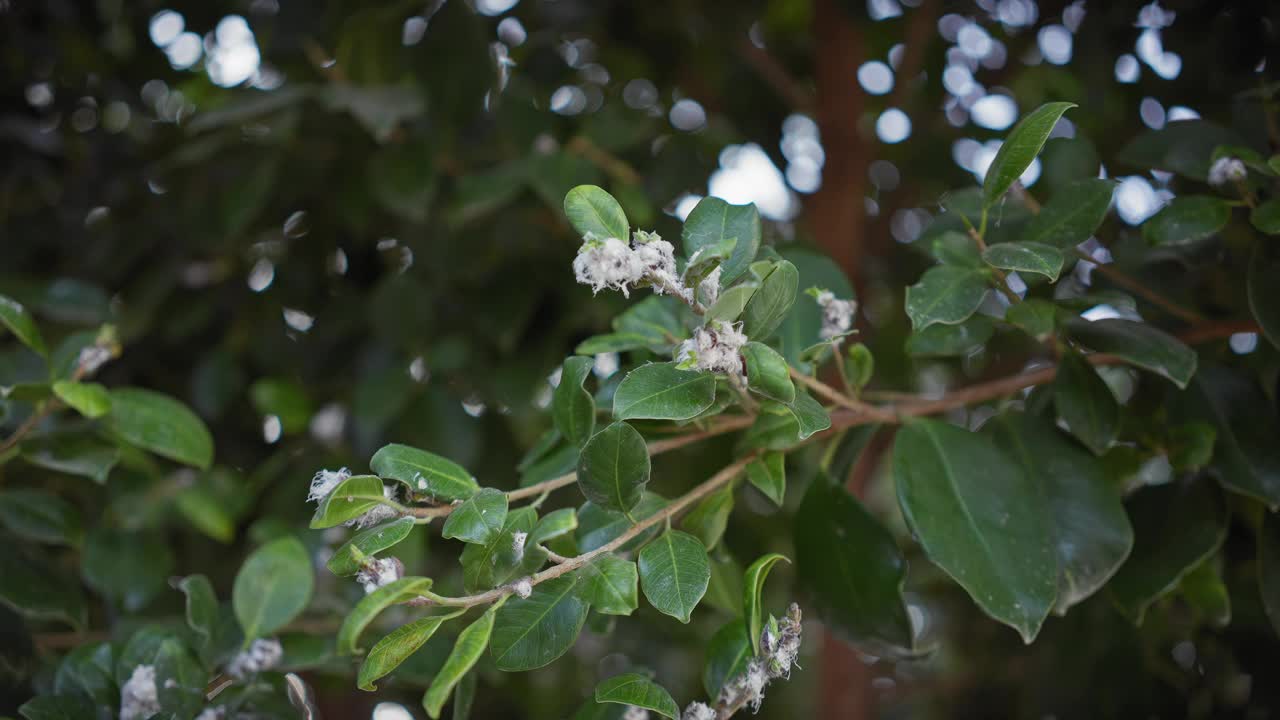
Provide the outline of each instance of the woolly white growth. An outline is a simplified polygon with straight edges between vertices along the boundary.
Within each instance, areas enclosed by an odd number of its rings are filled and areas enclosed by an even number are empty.
[[[523,556],[527,539],[528,533],[520,531],[517,531],[512,534],[512,551],[518,558]]]
[[[1222,186],[1231,183],[1244,181],[1247,177],[1247,170],[1244,164],[1240,159],[1233,157],[1220,157],[1211,166],[1208,178],[1211,185]]]
[[[225,706],[214,706],[216,707],[205,708],[200,714],[195,717],[195,720],[223,720],[226,716],[226,710]]]
[[[767,667],[770,677],[789,677],[791,668],[796,663],[801,643],[801,612],[798,605],[793,603],[789,608],[787,616],[777,623],[778,632],[775,637],[771,629],[767,628],[762,639],[762,650],[767,656]]]
[[[682,714],[681,720],[716,720],[716,713],[713,708],[704,703],[695,701],[689,704],[685,709]]]
[[[734,376],[742,376],[744,372],[741,349],[749,339],[741,332],[741,323],[732,324],[721,321],[714,321],[697,329],[691,338],[683,342],[678,350],[676,358],[682,367],[702,370]]]
[[[366,594],[370,593],[401,578],[404,572],[403,563],[394,557],[375,558],[368,562],[356,575],[356,581],[361,584]]]
[[[520,598],[525,599],[531,595],[533,586],[530,578],[526,577],[518,580],[512,586],[513,590]]]
[[[823,311],[822,325],[820,331],[820,337],[829,340],[848,333],[852,328],[853,318],[857,308],[856,300],[845,300],[837,299],[831,291],[824,290],[819,292],[814,296],[816,302]]]
[[[618,290],[628,297],[630,286],[643,278],[645,271],[645,264],[624,241],[616,238],[608,238],[601,241],[592,236],[586,237],[573,264],[576,279],[578,283],[591,286],[594,294],[605,288]]]
[[[278,665],[283,656],[283,650],[281,644],[276,639],[257,639],[250,644],[249,648],[235,656],[228,664],[225,672],[232,677],[241,680],[250,675],[265,671],[270,670]]]
[[[357,518],[351,520],[346,524],[361,528],[369,527],[398,516],[398,512],[391,506],[379,504]],[[393,486],[383,485],[383,497],[393,502],[398,501],[398,485]]]
[[[311,502],[319,502],[326,498],[338,484],[351,476],[349,470],[344,467],[335,472],[324,469],[317,472],[311,481],[309,494],[307,500]]]
[[[717,301],[720,289],[720,281],[722,273],[722,266],[718,266],[703,279],[699,286],[699,297],[702,303],[709,306]]]
[[[82,348],[78,355],[77,362],[79,368],[87,375],[93,375],[103,365],[111,359],[112,355],[111,351],[107,348],[97,345],[93,345]]]
[[[134,669],[129,679],[121,688],[121,699],[120,720],[143,720],[160,712],[154,665],[138,665]]]
[[[744,672],[725,683],[719,697],[719,703],[727,707],[734,707],[745,704],[757,711],[764,697],[764,689],[775,678],[789,678],[790,670],[798,656],[801,640],[801,612],[797,604],[792,603],[787,614],[780,622],[772,619],[762,632],[760,653],[749,661],[747,668]],[[696,720],[689,717],[686,709],[686,716],[681,720]]]
[[[650,714],[647,709],[635,706],[628,706],[628,707],[623,716],[623,720],[649,720]]]

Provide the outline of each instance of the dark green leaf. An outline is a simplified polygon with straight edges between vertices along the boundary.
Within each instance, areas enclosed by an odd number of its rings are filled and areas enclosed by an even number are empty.
[[[781,353],[794,365],[801,370],[806,370],[809,364],[801,359],[804,350],[820,340],[823,312],[817,303],[807,298],[799,298],[778,329]],[[850,298],[854,295],[852,286],[840,267],[828,257],[819,254],[802,245],[789,245],[781,249],[780,254],[797,268],[799,276],[797,288],[819,287],[829,289],[837,298]]]
[[[711,405],[715,398],[715,377],[709,373],[678,370],[675,363],[647,363],[629,372],[619,385],[614,396],[613,414],[618,420],[635,419],[653,419],[686,420],[696,416]]]
[[[1216,556],[1210,556],[1182,577],[1179,588],[1183,597],[1213,625],[1217,627],[1224,627],[1229,624],[1232,615],[1230,596],[1221,575]]]
[[[210,678],[203,668],[183,642],[175,638],[168,638],[161,643],[155,657],[155,676],[160,706],[163,712],[171,713],[173,717],[194,717],[204,704],[204,689]]]
[[[575,356],[566,359],[563,364],[559,385],[555,389],[552,400],[552,418],[561,435],[578,447],[583,446],[594,433],[595,421],[595,403],[590,393],[584,389],[583,384],[592,369],[594,362],[592,358]]]
[[[290,535],[272,541],[260,547],[250,554],[236,576],[232,596],[234,612],[247,640],[271,635],[292,620],[306,608],[311,598],[314,582],[311,558],[305,547],[296,537]]]
[[[336,550],[326,565],[329,571],[338,576],[351,576],[357,573],[365,557],[374,555],[397,544],[407,537],[415,526],[414,517],[401,517],[361,531],[356,534]]]
[[[979,307],[988,289],[987,277],[982,270],[953,266],[939,266],[928,269],[918,282],[906,289],[906,311],[916,332],[936,323],[957,324],[969,318]]]
[[[795,518],[794,535],[798,578],[824,622],[845,639],[878,653],[898,655],[910,652],[913,645],[913,630],[902,593],[906,572],[906,563],[890,532],[860,503],[843,488],[821,474],[811,482]],[[751,647],[749,638],[742,638]]]
[[[332,527],[351,521],[382,505],[385,499],[383,479],[375,475],[357,475],[342,480],[319,503],[310,523],[311,529],[318,529]]]
[[[36,542],[76,546],[80,544],[84,532],[79,510],[54,494],[33,490],[0,490],[0,524],[19,537]]]
[[[1068,334],[1093,350],[1117,356],[1131,364],[1166,377],[1181,388],[1185,388],[1196,370],[1197,360],[1196,353],[1174,337],[1148,324],[1122,319],[1104,319],[1091,322],[1077,317],[1067,323]]]
[[[52,563],[46,558],[28,555],[18,548],[9,548],[0,554],[0,602],[8,606],[26,618],[64,622],[77,629],[83,629],[87,622],[87,610],[84,596],[78,583],[62,578],[59,573],[51,571]]]
[[[1250,220],[1253,226],[1258,230],[1269,235],[1275,235],[1280,234],[1280,199],[1274,198],[1263,202],[1251,211]]]
[[[213,452],[213,440],[206,426],[194,412],[172,397],[140,388],[118,388],[111,391],[111,410],[106,423],[120,437],[131,444],[172,460],[207,470],[212,462]]]
[[[583,578],[580,589],[583,598],[596,612],[609,615],[620,615],[629,616],[638,606],[638,572],[636,563],[613,554],[605,554],[584,566],[581,571]]]
[[[597,703],[614,703],[647,709],[673,720],[679,720],[680,710],[670,693],[647,677],[637,673],[627,673],[612,677],[600,683],[595,690],[594,697]]]
[[[1001,146],[987,171],[983,185],[983,206],[988,209],[995,204],[1031,164],[1042,148],[1060,117],[1070,108],[1076,107],[1075,103],[1061,102],[1046,103],[1023,117],[1011,131]]]
[[[578,512],[579,524],[577,532],[577,542],[580,552],[589,552],[605,545],[618,537],[633,524],[622,512],[614,511],[587,501]],[[631,517],[637,522],[643,521],[666,506],[668,501],[651,492],[645,492],[640,501],[630,512]],[[651,528],[623,546],[620,550],[633,550],[656,533],[658,528]]]
[[[1275,348],[1280,349],[1280,295],[1270,283],[1280,276],[1280,250],[1267,244],[1259,243],[1256,247],[1248,269],[1247,282],[1247,292],[1250,311],[1261,328],[1263,334]]]
[[[127,531],[100,527],[90,530],[85,539],[81,560],[81,569],[84,580],[94,590],[122,604],[128,611],[137,611],[144,607],[150,599],[163,589],[167,578],[173,571],[174,559],[171,547],[154,533]]]
[[[724,533],[734,505],[733,485],[729,484],[708,495],[691,509],[680,522],[683,530],[697,537],[710,550],[718,544]]]
[[[742,619],[736,619],[721,627],[713,636],[706,649],[706,661],[702,675],[703,686],[709,698],[717,698],[725,682],[745,672],[754,654],[745,623]]]
[[[0,295],[0,323],[16,336],[19,341],[42,356],[47,356],[48,351],[38,328],[30,313],[19,303],[6,295]]]
[[[1038,340],[1042,340],[1052,335],[1056,326],[1057,308],[1051,301],[1036,299],[1029,299],[1011,306],[1006,311],[1006,321],[1020,328],[1032,337]]]
[[[1043,495],[1008,458],[982,437],[938,420],[913,420],[897,433],[893,454],[893,470],[899,501],[906,519],[931,559],[967,590],[984,612],[1019,631],[1026,643],[1033,641],[1056,598],[1057,565],[1047,521],[1048,511]]]
[[[705,197],[694,207],[685,220],[682,232],[682,243],[685,254],[692,257],[699,248],[718,245],[728,239],[736,239],[732,255],[721,266],[721,284],[727,286],[746,270],[747,266],[755,259],[761,239],[761,228],[759,214],[754,204],[733,205],[715,197]]]
[[[110,395],[105,387],[96,383],[75,382],[69,381],[55,381],[52,386],[53,392],[61,401],[87,418],[96,419],[110,412]]]
[[[69,652],[59,664],[54,679],[54,693],[62,696],[77,695],[88,699],[97,705],[109,709],[119,702],[119,692],[114,677],[114,661],[112,645],[108,642],[91,642],[79,646]]]
[[[18,708],[18,712],[27,720],[82,720],[95,716],[94,707],[88,700],[77,696],[62,696],[42,695],[30,699]]]
[[[537,545],[556,538],[571,534],[578,526],[578,520],[576,512],[573,508],[560,508],[540,518],[528,538],[528,542],[532,545]]]
[[[748,481],[779,507],[783,505],[786,487],[785,460],[785,454],[777,452],[770,452],[751,462],[746,468]]]
[[[719,320],[723,322],[732,323],[737,320],[754,294],[760,287],[759,283],[744,281],[721,292],[717,300],[706,311],[704,316],[707,321]]]
[[[641,585],[645,596],[656,609],[685,623],[690,621],[692,612],[706,591],[710,577],[709,561],[706,549],[701,541],[689,534],[674,530],[669,530],[641,550],[638,563]]]
[[[1061,250],[1049,245],[1031,242],[1009,242],[990,246],[983,252],[982,257],[987,264],[997,268],[1022,272],[1037,273],[1049,278],[1050,282],[1056,282],[1065,262],[1065,258]]]
[[[1051,246],[1063,251],[1069,251],[1093,235],[1105,218],[1117,185],[1115,180],[1092,178],[1074,182],[1052,197],[1030,222],[1022,237],[1025,242]]]
[[[491,606],[479,618],[460,633],[450,653],[443,666],[433,679],[422,699],[423,707],[431,718],[435,719],[439,718],[441,710],[453,689],[459,682],[473,667],[488,647],[496,616],[503,604],[501,601]]]
[[[1119,405],[1110,388],[1090,363],[1077,353],[1068,350],[1062,354],[1053,386],[1054,402],[1060,418],[1067,424],[1069,431],[1094,453],[1100,455],[1107,450],[1115,440],[1119,429],[1120,413]]]
[[[111,470],[120,461],[120,449],[90,436],[62,436],[25,443],[21,446],[22,458],[30,464],[47,469],[88,478],[99,484],[104,484]]]
[[[792,403],[795,398],[795,389],[789,374],[789,367],[786,360],[774,349],[762,343],[751,341],[742,346],[742,353],[745,363],[749,389],[769,398],[785,403]]]
[[[486,545],[502,530],[508,511],[508,501],[506,493],[493,488],[482,488],[481,490],[460,504],[448,515],[442,528],[442,536],[448,539],[457,539],[467,543]]]
[[[359,671],[357,685],[360,689],[371,692],[377,689],[374,682],[393,671],[427,642],[443,623],[462,614],[466,610],[459,610],[451,613],[424,617],[403,625],[384,637],[371,648]]]
[[[772,270],[761,279],[760,287],[749,299],[742,314],[743,324],[743,332],[750,338],[763,341],[769,338],[785,319],[795,303],[799,281],[799,273],[795,265],[786,260],[777,261]]]
[[[418,597],[432,588],[432,580],[424,577],[404,577],[378,588],[361,599],[347,615],[338,632],[336,640],[336,650],[342,654],[353,654],[357,652],[360,636],[370,623],[382,612],[392,606]]]
[[[651,467],[647,447],[642,436],[626,422],[615,422],[594,435],[583,449],[578,466],[577,483],[588,500],[602,507],[627,513],[639,503],[649,480]]]
[[[1212,483],[1201,481],[1142,488],[1126,504],[1136,537],[1132,552],[1108,585],[1113,598],[1124,614],[1136,624],[1141,624],[1146,611],[1155,601],[1176,589],[1184,576],[1217,551],[1224,541],[1227,528],[1227,510],[1219,492]]]
[[[774,565],[780,560],[790,562],[789,558],[777,553],[771,553],[759,558],[748,567],[744,575],[744,618],[754,654],[760,654],[759,642],[764,625],[763,601],[763,586],[768,574]]]
[[[568,192],[564,199],[564,211],[574,229],[581,235],[593,234],[599,239],[616,238],[626,242],[630,241],[629,225],[624,211],[612,195],[595,185],[579,185]]]
[[[1143,224],[1143,236],[1150,245],[1165,246],[1188,245],[1212,236],[1223,228],[1230,219],[1231,207],[1224,199],[1210,196],[1183,196],[1176,198],[1162,210]]]
[[[198,574],[184,577],[173,585],[185,595],[185,614],[187,625],[207,643],[212,638],[218,619],[219,612],[217,599],[212,584],[206,576]]]
[[[400,481],[412,492],[429,495],[441,500],[449,501],[466,499],[478,490],[479,486],[474,477],[464,468],[452,461],[438,455],[401,444],[389,444],[380,449],[371,459],[370,467],[374,473],[383,478]]]
[[[1212,153],[1220,145],[1243,145],[1243,141],[1232,131],[1205,120],[1195,119],[1170,122],[1160,129],[1148,131],[1140,135],[1121,150],[1118,157],[1121,162],[1144,169],[1157,169],[1174,172],[1202,182],[1206,181],[1212,160]]]
[[[539,583],[528,598],[510,598],[498,612],[492,635],[491,650],[496,666],[503,671],[523,671],[545,666],[561,656],[573,645],[585,621],[589,607],[580,597],[576,589],[580,580],[578,575],[570,574]]]
[[[537,520],[536,510],[529,507],[522,507],[508,512],[502,531],[485,544],[468,544],[459,558],[463,567],[465,588],[470,592],[485,590],[498,586],[517,576],[534,572],[545,558],[545,552],[529,545],[527,535],[532,532]],[[526,533],[525,543],[519,546],[514,540],[516,533]]]
[[[995,324],[989,316],[976,314],[956,325],[934,324],[912,333],[908,338],[905,347],[907,354],[916,357],[938,357],[965,356],[975,352],[982,348],[994,333]]]

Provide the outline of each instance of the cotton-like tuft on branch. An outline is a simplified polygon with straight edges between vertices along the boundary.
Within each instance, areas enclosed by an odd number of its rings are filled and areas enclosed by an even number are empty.
[[[346,467],[333,471],[325,469],[318,471],[313,478],[310,485],[310,490],[307,498],[308,502],[319,502],[328,496],[337,485],[352,476]]]
[[[121,687],[120,720],[144,720],[160,712],[161,708],[159,703],[155,669],[153,665],[139,665],[134,668],[128,681]]]
[[[815,301],[822,310],[823,314],[820,335],[824,340],[830,340],[848,333],[852,330],[854,316],[857,308],[857,302],[853,300],[844,300],[836,298],[833,293],[827,290],[821,290],[813,294]]]
[[[277,666],[283,657],[283,648],[277,639],[255,639],[247,649],[237,654],[226,666],[226,674],[240,680],[255,674],[270,670]]]
[[[577,283],[588,285],[596,292],[606,288],[620,291],[628,298],[630,290],[646,283],[652,286],[655,293],[676,295],[686,302],[692,302],[693,292],[684,286],[676,273],[674,247],[655,233],[637,231],[631,244],[619,238],[599,238],[591,234],[586,235],[573,264]]]
[[[1220,187],[1232,183],[1241,182],[1247,179],[1247,168],[1240,159],[1228,156],[1219,158],[1211,165],[1208,176],[1209,184]]]
[[[747,336],[741,332],[741,323],[730,324],[723,321],[713,321],[696,330],[691,338],[683,342],[677,351],[676,359],[682,367],[708,371],[738,377],[744,376],[744,369],[741,350],[748,340]]]
[[[687,706],[682,713],[681,720],[716,720],[716,713],[714,709],[705,703],[694,701]]]
[[[398,558],[392,557],[385,558],[373,558],[360,569],[356,576],[356,581],[361,584],[366,594],[370,593],[401,578],[404,573],[404,566]]]

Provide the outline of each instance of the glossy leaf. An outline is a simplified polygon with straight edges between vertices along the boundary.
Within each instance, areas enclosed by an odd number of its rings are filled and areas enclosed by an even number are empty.
[[[219,619],[218,603],[212,584],[206,576],[198,574],[185,577],[175,583],[175,587],[185,595],[185,616],[188,627],[207,642],[212,638]]]
[[[174,461],[207,470],[211,464],[213,455],[213,440],[202,420],[186,406],[172,397],[140,388],[118,388],[111,391],[111,408],[107,420],[108,427],[126,442]]]
[[[980,270],[955,266],[938,266],[928,269],[917,283],[906,289],[906,311],[916,332],[936,323],[952,325],[963,322],[978,309],[988,289],[986,275]]]
[[[167,577],[173,572],[175,560],[172,549],[155,532],[122,530],[108,527],[98,527],[90,530],[85,538],[81,555],[81,574],[87,585],[123,606],[127,611],[138,611],[164,589]]]
[[[627,513],[639,503],[649,480],[651,467],[647,447],[642,436],[627,422],[615,422],[594,435],[583,449],[578,465],[577,484],[588,500],[602,507]]]
[[[497,668],[508,672],[530,670],[547,665],[563,655],[574,643],[585,621],[589,605],[578,596],[577,585],[581,581],[578,575],[570,574],[539,583],[528,598],[510,598],[498,613],[492,635],[491,652]]]
[[[779,553],[770,553],[758,559],[749,566],[744,575],[744,618],[754,654],[758,654],[761,635],[764,625],[764,613],[762,607],[763,585],[770,571],[778,561],[791,561]]]
[[[22,305],[8,296],[0,295],[0,323],[22,343],[42,356],[47,356],[48,351],[40,332],[33,318],[27,309]]]
[[[401,517],[358,532],[336,550],[326,564],[327,569],[335,575],[342,577],[356,575],[365,557],[374,555],[397,544],[409,536],[415,525],[413,517]]]
[[[363,597],[347,615],[339,629],[336,639],[336,650],[342,654],[353,654],[357,652],[360,636],[370,623],[382,612],[392,606],[418,597],[432,588],[432,580],[424,577],[404,577],[382,586]]]
[[[1143,238],[1151,245],[1162,246],[1178,246],[1191,244],[1216,234],[1230,221],[1231,207],[1221,198],[1209,196],[1182,196],[1175,199],[1142,225]]]
[[[990,246],[982,254],[982,258],[987,264],[997,268],[1014,271],[1035,273],[1045,276],[1052,282],[1056,282],[1065,262],[1065,258],[1061,250],[1049,245],[1031,242],[1010,242]]]
[[[1063,251],[1069,251],[1093,235],[1105,218],[1117,186],[1115,180],[1091,178],[1074,182],[1052,196],[1037,215],[1031,220],[1021,237],[1024,242],[1047,245]]]
[[[563,364],[560,381],[553,394],[552,401],[552,418],[557,430],[573,444],[579,447],[585,444],[594,432],[595,422],[595,403],[590,393],[584,389],[583,384],[594,364],[593,358],[575,356],[566,359]]]
[[[1172,484],[1141,489],[1126,504],[1134,530],[1135,539],[1132,553],[1107,586],[1111,595],[1123,613],[1136,624],[1141,624],[1147,610],[1155,601],[1176,589],[1184,576],[1217,551],[1224,541],[1227,528],[1227,510],[1218,490],[1209,482],[1200,481],[1187,484]]]
[[[533,545],[541,544],[547,541],[573,533],[578,528],[578,520],[576,512],[573,508],[560,508],[540,518],[528,538],[528,542]]]
[[[357,685],[360,689],[371,692],[377,689],[374,682],[393,671],[432,637],[442,624],[462,614],[465,610],[459,610],[452,613],[423,617],[403,625],[384,637],[371,648],[359,671]]]
[[[792,403],[795,397],[795,389],[789,374],[789,367],[785,359],[774,349],[762,343],[751,341],[742,346],[742,355],[745,361],[748,385],[749,389],[769,398],[785,403]]]
[[[955,579],[987,614],[1019,631],[1026,643],[1033,641],[1056,598],[1057,565],[1047,521],[1048,511],[1043,494],[988,439],[937,420],[913,420],[898,431],[893,452],[893,470],[899,501],[907,521],[933,562]]]
[[[87,700],[81,697],[71,696],[63,696],[41,695],[32,698],[21,705],[18,709],[19,714],[27,720],[81,720],[94,716],[94,706]]]
[[[1061,613],[1092,595],[1108,581],[1128,556],[1133,544],[1133,532],[1117,491],[1100,461],[1071,442],[1045,418],[1009,412],[995,417],[983,427],[982,433],[993,440],[1009,459],[1020,467],[1028,481],[1037,483],[1047,499],[1050,512],[1047,521],[1052,536],[1058,569],[1058,595],[1054,611]]]
[[[585,565],[579,572],[584,576],[579,589],[583,598],[596,612],[609,615],[620,615],[629,616],[638,606],[638,570],[635,562],[622,558],[615,554],[606,554]]]
[[[611,195],[598,186],[592,185],[579,185],[568,192],[564,199],[564,211],[574,229],[581,235],[593,234],[599,239],[616,238],[626,242],[630,242],[629,224],[623,209]]]
[[[820,474],[809,485],[794,521],[794,536],[798,579],[823,621],[844,639],[881,654],[899,655],[909,653],[913,645],[913,630],[902,593],[906,572],[906,562],[891,533],[865,507],[843,488]]]
[[[905,348],[908,355],[915,357],[940,357],[965,356],[978,350],[994,335],[995,325],[992,319],[986,315],[976,314],[955,325],[934,324],[912,333],[907,340]]]
[[[987,171],[983,183],[983,206],[988,209],[997,202],[1030,165],[1043,147],[1058,120],[1069,109],[1077,106],[1073,103],[1063,102],[1046,103],[1025,116],[1016,124],[998,150]]]
[[[1247,277],[1247,293],[1250,312],[1261,328],[1263,336],[1270,341],[1273,346],[1280,350],[1280,295],[1272,284],[1280,274],[1280,250],[1260,243],[1255,249],[1249,267]]]
[[[702,675],[703,686],[709,698],[717,698],[725,682],[744,673],[754,654],[744,620],[736,619],[721,627],[713,636],[706,650],[706,660]]]
[[[310,601],[314,583],[311,557],[301,542],[294,536],[285,536],[263,545],[250,554],[241,567],[235,579],[232,598],[234,612],[247,640],[271,635],[292,620],[306,608]]]
[[[1090,363],[1077,353],[1069,351],[1062,354],[1053,386],[1054,402],[1059,416],[1067,425],[1071,433],[1098,456],[1106,451],[1115,440],[1120,425],[1120,407],[1110,388]]]
[[[717,320],[730,323],[735,322],[741,315],[750,299],[759,288],[759,283],[753,282],[742,282],[722,291],[716,301],[706,311],[704,316],[707,321]]]
[[[729,484],[709,494],[694,506],[681,521],[681,528],[696,537],[710,550],[718,544],[724,533],[734,505],[733,484]]]
[[[95,419],[107,414],[110,410],[111,403],[109,394],[106,388],[100,384],[94,383],[63,381],[55,381],[52,386],[53,393],[64,403],[85,417]]]
[[[754,460],[748,465],[746,470],[748,481],[779,507],[783,505],[786,487],[785,460],[785,454],[777,452],[769,452]]]
[[[670,693],[647,677],[637,673],[627,673],[609,678],[597,685],[593,696],[597,703],[615,703],[633,707],[643,708],[674,720],[678,720],[681,711]]]
[[[440,712],[454,688],[471,670],[488,647],[494,627],[496,616],[503,604],[501,601],[489,607],[480,617],[461,632],[443,666],[433,679],[423,697],[422,703],[423,707],[431,718],[436,719],[440,718]]]
[[[1259,231],[1269,235],[1275,235],[1280,234],[1280,199],[1272,198],[1261,203],[1250,212],[1250,220],[1253,226]]]
[[[59,497],[50,493],[34,490],[13,489],[0,491],[0,525],[18,537],[40,543],[78,546],[83,539],[84,531],[80,513],[77,508]]]
[[[385,479],[401,481],[411,492],[429,495],[443,501],[464,500],[479,490],[479,486],[474,477],[466,469],[454,462],[438,455],[402,444],[389,444],[380,449],[370,460],[370,468],[377,475]]]
[[[746,270],[747,266],[755,259],[761,241],[761,226],[758,212],[754,204],[733,205],[719,198],[709,196],[700,200],[685,220],[682,232],[682,245],[686,256],[693,256],[697,250],[706,246],[715,246],[731,238],[736,240],[732,254],[721,266],[721,284],[727,286]]]
[[[340,481],[327,496],[320,501],[309,524],[312,529],[317,529],[333,527],[357,518],[381,505],[385,499],[383,480],[375,475],[356,475]]]
[[[799,281],[799,273],[795,265],[786,260],[781,260],[776,263],[771,271],[761,279],[760,287],[747,302],[742,315],[743,331],[747,336],[756,340],[767,340],[786,318],[796,300]]]
[[[645,364],[629,372],[619,385],[614,395],[613,414],[618,420],[645,419],[686,420],[696,416],[711,406],[715,398],[715,377],[710,373],[679,370],[674,362]]]
[[[706,549],[700,540],[684,532],[669,530],[640,550],[638,563],[641,586],[645,596],[656,609],[685,623],[690,621],[692,612],[706,591],[710,577],[709,560]]]
[[[1117,356],[1128,363],[1166,377],[1181,388],[1185,388],[1196,370],[1197,360],[1196,353],[1174,337],[1146,323],[1120,319],[1107,319],[1092,321],[1073,319],[1067,323],[1068,334],[1093,350]]]
[[[529,544],[527,534],[524,546],[518,546],[514,541],[516,533],[531,533],[537,521],[536,510],[526,506],[508,512],[502,531],[494,536],[487,544],[468,544],[460,556],[464,574],[464,585],[468,592],[476,592],[496,587],[519,575],[529,574],[537,569],[545,558],[545,552]]]
[[[617,538],[633,524],[632,520],[622,513],[588,502],[583,505],[578,514],[579,522],[577,533],[577,542],[580,552],[589,552],[602,546]],[[667,506],[667,500],[651,492],[645,492],[640,501],[629,513],[636,523],[642,521]],[[654,527],[644,532],[624,545],[620,550],[632,550],[656,534],[658,528]]]
[[[120,460],[121,450],[115,446],[87,436],[67,436],[22,443],[21,456],[26,462],[42,468],[88,478],[99,484],[105,484],[111,471]]]
[[[442,528],[442,536],[448,539],[457,539],[467,543],[482,544],[488,543],[502,530],[508,511],[508,501],[506,493],[493,488],[482,488],[479,492],[461,503],[448,515]]]
[[[193,717],[204,705],[204,688],[210,677],[183,642],[176,638],[169,638],[160,643],[154,662],[158,699],[162,711],[172,713],[171,717]]]
[[[1058,308],[1052,302],[1038,299],[1028,299],[1007,308],[1005,320],[1018,327],[1037,340],[1042,340],[1053,334],[1057,323]]]

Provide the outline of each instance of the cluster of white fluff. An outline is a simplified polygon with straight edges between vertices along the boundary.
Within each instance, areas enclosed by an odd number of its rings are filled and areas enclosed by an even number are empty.
[[[195,717],[195,720],[224,720],[227,716],[227,708],[224,706],[215,706],[213,707],[205,708],[200,714]]]
[[[816,293],[814,297],[816,302],[822,310],[823,314],[820,337],[827,341],[844,335],[852,330],[854,316],[857,308],[857,302],[853,300],[847,300],[837,299],[831,291],[823,290]]]
[[[531,595],[533,587],[532,580],[528,577],[524,577],[513,583],[512,588],[516,595],[522,599],[526,599]]]
[[[113,357],[111,349],[97,344],[83,347],[77,357],[77,364],[84,375],[93,375],[106,363]]]
[[[128,681],[121,687],[120,720],[144,720],[160,712],[155,669],[153,665],[139,665],[134,668]]]
[[[404,565],[398,558],[392,557],[385,558],[371,558],[359,571],[356,576],[356,580],[363,588],[366,594],[372,593],[379,588],[394,582],[402,577],[404,572]]]
[[[787,616],[777,622],[776,631],[771,627],[764,629],[760,639],[760,653],[749,661],[747,668],[744,672],[724,684],[718,702],[725,707],[736,707],[742,704],[748,705],[756,711],[763,700],[765,687],[773,680],[779,678],[789,678],[790,671],[798,656],[801,640],[801,611],[794,602],[789,608]]]
[[[647,709],[632,705],[629,705],[623,715],[623,720],[649,720],[650,714]]]
[[[258,673],[270,670],[277,666],[283,657],[283,649],[279,641],[274,639],[255,639],[247,649],[237,654],[227,665],[225,671],[227,675],[240,680]]]
[[[682,343],[677,352],[676,359],[682,367],[693,368],[736,377],[744,376],[744,368],[741,350],[748,340],[747,336],[742,332],[740,323],[729,323],[717,320],[698,328],[690,338]]]
[[[512,554],[518,559],[523,558],[528,536],[528,532],[517,531],[512,534]]]
[[[659,294],[675,294],[687,302],[692,300],[692,292],[684,286],[676,272],[674,247],[654,233],[636,231],[631,243],[612,237],[602,239],[590,233],[586,235],[573,264],[577,282],[591,286],[594,293],[606,288],[621,291],[627,298],[631,289],[647,283]]]
[[[706,704],[698,701],[694,701],[687,706],[682,713],[681,720],[716,720],[716,712],[713,708]]]
[[[341,482],[351,477],[350,471],[345,467],[335,471],[323,469],[315,474],[311,482],[307,499],[310,502],[323,502]],[[347,522],[346,525],[361,528],[368,527],[397,516],[397,512],[392,506],[379,504],[362,515]],[[394,486],[383,485],[383,497],[395,503],[398,499],[398,485]]]
[[[1211,185],[1218,186],[1223,186],[1229,183],[1243,182],[1247,177],[1247,170],[1243,162],[1239,158],[1224,156],[1213,162],[1209,171],[1208,179]]]
[[[344,467],[336,471],[322,469],[315,474],[311,482],[307,501],[312,502],[319,502],[326,498],[339,483],[351,477],[351,472]]]

